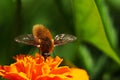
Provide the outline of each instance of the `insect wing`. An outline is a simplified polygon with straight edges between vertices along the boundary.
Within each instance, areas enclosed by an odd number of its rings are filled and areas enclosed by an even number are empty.
[[[34,38],[32,34],[27,34],[25,35],[21,35],[15,38],[15,40],[16,42],[25,44],[30,45],[36,45],[36,44],[34,40]]]
[[[68,34],[59,34],[58,36],[57,34],[54,40],[54,45],[57,46],[65,44],[76,40],[77,38],[75,36]]]

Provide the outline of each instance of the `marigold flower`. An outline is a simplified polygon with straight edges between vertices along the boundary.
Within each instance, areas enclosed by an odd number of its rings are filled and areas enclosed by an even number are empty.
[[[49,57],[45,60],[44,57],[43,57],[37,53],[36,53],[35,57],[29,55],[25,56],[26,55],[20,55],[15,57],[16,61],[15,63],[14,63],[9,66],[0,66],[0,76],[9,80],[89,80],[89,76],[88,76],[86,71],[81,69],[74,68],[70,68],[67,66],[58,67],[60,63],[61,63],[63,59],[62,59],[57,56],[55,58]]]

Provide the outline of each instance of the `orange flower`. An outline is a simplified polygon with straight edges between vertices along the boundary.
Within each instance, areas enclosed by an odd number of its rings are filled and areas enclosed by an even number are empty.
[[[9,66],[0,66],[0,76],[4,77],[2,78],[7,78],[9,80],[89,80],[89,78],[86,72],[87,71],[81,70],[83,69],[72,68],[72,69],[66,66],[58,67],[60,63],[61,63],[63,59],[60,59],[58,56],[54,58],[50,57],[48,57],[45,61],[44,58],[37,53],[35,56],[36,57],[30,56],[20,55],[16,57],[15,56],[16,62],[17,63],[12,64]]]

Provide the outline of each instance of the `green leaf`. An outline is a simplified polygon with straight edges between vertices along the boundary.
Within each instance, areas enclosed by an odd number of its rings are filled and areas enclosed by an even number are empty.
[[[80,38],[80,39],[90,43],[92,44],[101,50],[107,55],[120,64],[120,60],[116,53],[115,52],[111,47],[111,46],[108,41],[106,34],[104,30],[104,27],[102,22],[101,17],[99,13],[95,3],[94,0],[73,0],[73,7],[74,13],[75,25],[78,38]]]
[[[120,11],[120,0],[107,0],[108,3],[114,8],[119,11]]]
[[[101,16],[102,21],[104,26],[105,32],[106,30],[106,35],[108,36],[108,40],[110,44],[112,47],[112,48],[116,49],[117,47],[118,42],[117,39],[118,41],[117,36],[118,36],[117,33],[116,29],[115,29],[113,24],[112,19],[111,20],[109,13],[110,15],[109,10],[109,9],[106,3],[105,4],[105,0],[97,0],[96,3],[98,7],[98,9],[100,13],[99,13]]]
[[[1,56],[0,60],[0,64],[5,64],[11,61],[10,58],[10,57],[13,53],[11,52],[16,49],[11,48],[13,47],[13,42],[14,40],[13,35],[15,34],[16,30],[14,23],[15,23],[14,20],[15,22],[14,16],[15,18],[16,5],[14,1],[6,0],[1,0],[0,3],[0,33],[1,31],[0,38],[0,43],[1,47],[0,45],[0,51],[1,55],[0,56]]]
[[[84,64],[90,73],[92,73],[94,66],[94,61],[91,54],[90,53],[90,52],[86,46],[84,45],[80,45],[79,47],[79,51],[81,54],[80,55],[82,59],[82,60],[84,63]]]

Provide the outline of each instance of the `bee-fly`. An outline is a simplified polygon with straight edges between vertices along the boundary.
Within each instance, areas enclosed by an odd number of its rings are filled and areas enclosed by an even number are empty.
[[[50,57],[50,54],[54,49],[55,46],[57,46],[65,44],[69,42],[71,42],[77,39],[75,36],[68,34],[61,34],[55,35],[57,36],[53,39],[50,31],[42,25],[36,24],[38,25],[34,25],[32,30],[32,34],[21,35],[15,38],[15,41],[19,43],[27,44],[28,45],[32,45],[38,47],[42,54],[42,56],[44,56],[45,60],[49,55]]]

